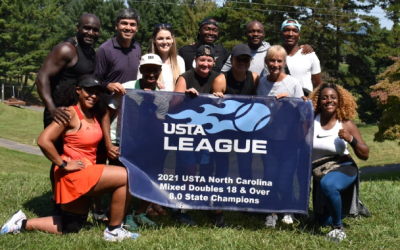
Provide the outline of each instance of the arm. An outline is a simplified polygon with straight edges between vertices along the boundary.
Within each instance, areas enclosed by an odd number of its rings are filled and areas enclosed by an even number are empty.
[[[259,77],[257,73],[253,72],[252,72],[254,84],[253,91],[253,95],[256,95],[257,90],[260,78]]]
[[[211,91],[215,96],[222,97],[226,90],[226,82],[225,75],[223,74],[219,74],[214,80],[212,86]]]
[[[63,69],[76,63],[77,57],[77,53],[75,48],[69,43],[60,43],[52,50],[46,58],[43,65],[39,71],[35,83],[37,86],[39,95],[55,121],[59,124],[67,124],[71,119],[68,112],[68,108],[64,107],[56,107],[52,98],[51,92],[50,79],[56,77]]]
[[[59,166],[63,163],[63,159],[61,157],[58,153],[54,145],[54,141],[61,136],[61,134],[69,129],[76,129],[80,128],[76,126],[71,126],[72,121],[79,122],[78,126],[80,126],[80,122],[79,119],[74,119],[76,115],[75,111],[71,116],[71,120],[68,124],[58,124],[55,122],[53,122],[42,132],[37,141],[37,143],[44,155],[53,163],[58,166]],[[82,169],[86,166],[82,163],[81,165],[79,160],[75,160],[73,161],[68,161],[67,166],[63,170],[67,172],[70,172]]]
[[[300,48],[302,48],[302,53],[303,55],[313,53],[311,52],[315,52],[314,51],[311,45],[305,44],[306,45],[301,45]]]
[[[174,92],[179,92],[189,94],[193,94],[197,96],[198,95],[198,91],[195,89],[194,88],[186,89],[187,88],[186,81],[184,78],[185,77],[180,76],[178,79],[177,83],[175,87]]]
[[[115,115],[116,110],[111,108],[109,106],[106,112],[101,121],[101,126],[104,140],[107,151],[107,155],[110,159],[115,160],[120,156],[119,149],[120,148],[112,144],[111,139],[110,132],[111,128],[110,127],[111,121],[111,117],[114,117]]]
[[[108,64],[109,64],[108,60],[106,53],[104,49],[100,47],[97,51],[96,53],[95,64],[95,70],[94,74],[101,79],[103,85],[109,92],[114,93],[125,94],[126,92],[125,88],[123,87],[121,83],[117,82],[113,82],[111,83],[106,81],[107,77],[109,73],[109,69]]]
[[[343,129],[339,130],[338,136],[342,139],[343,139],[351,145],[357,157],[362,160],[367,160],[369,157],[369,149],[365,142],[364,142],[360,133],[356,125],[351,121],[345,121],[347,122],[343,122]]]
[[[317,73],[319,74],[315,74],[311,76],[312,80],[311,78],[313,86],[314,89],[320,85],[322,84],[322,80],[321,73]]]

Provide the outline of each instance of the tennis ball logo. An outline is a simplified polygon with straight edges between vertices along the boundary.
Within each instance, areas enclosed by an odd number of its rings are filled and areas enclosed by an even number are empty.
[[[256,131],[261,129],[267,125],[270,119],[270,111],[268,107],[262,104],[255,103],[253,104],[247,104],[243,106],[238,109],[235,115],[235,119],[233,122],[236,129],[245,132],[251,132]]]

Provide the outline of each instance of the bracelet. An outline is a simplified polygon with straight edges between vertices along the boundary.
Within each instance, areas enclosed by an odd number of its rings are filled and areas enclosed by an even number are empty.
[[[352,147],[356,147],[358,143],[357,139],[355,137],[354,139],[354,135],[352,139],[349,143]]]
[[[63,162],[60,166],[59,164],[59,168],[65,168],[67,165],[67,163],[64,159]]]

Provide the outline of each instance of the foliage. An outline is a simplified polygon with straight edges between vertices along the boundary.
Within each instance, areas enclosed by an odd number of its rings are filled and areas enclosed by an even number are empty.
[[[383,114],[381,120],[379,124],[379,131],[375,135],[375,140],[379,141],[390,140],[400,140],[400,117],[398,114],[400,107],[400,61],[398,57],[397,57],[392,59],[396,62],[392,66],[388,67],[386,71],[379,76],[380,80],[377,84],[372,87],[374,91],[372,91],[371,96],[378,98],[379,101],[383,110]]]

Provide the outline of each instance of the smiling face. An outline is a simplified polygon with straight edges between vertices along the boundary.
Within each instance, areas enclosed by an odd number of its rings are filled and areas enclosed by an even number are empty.
[[[172,46],[174,42],[174,38],[169,30],[161,29],[153,39],[153,43],[154,43],[157,49],[160,53],[169,53]]]
[[[210,56],[203,55],[195,58],[196,66],[196,73],[203,77],[204,77],[207,75],[208,75],[214,64],[214,58]]]
[[[300,38],[300,33],[299,29],[295,26],[290,25],[285,27],[282,29],[281,34],[282,41],[284,45],[289,45],[293,46],[297,45],[298,42]],[[287,23],[295,23],[294,21],[290,21]]]
[[[238,55],[240,56],[233,57],[231,58],[231,62],[234,70],[237,71],[246,72],[249,68],[251,63],[252,57],[247,55]]]
[[[265,34],[264,28],[261,23],[255,21],[249,24],[246,30],[246,36],[248,40],[248,44],[250,48],[255,49],[259,48],[264,40]]]
[[[214,44],[218,37],[219,32],[219,28],[216,25],[212,24],[204,24],[199,31],[199,42],[202,44],[207,44],[211,45]],[[217,22],[215,20],[211,19],[210,20]]]
[[[145,88],[150,88],[155,87],[155,86],[160,75],[161,74],[162,66],[154,64],[144,64],[146,65],[141,65],[139,69],[141,74],[142,74],[142,81],[144,87],[145,85]]]
[[[272,75],[278,75],[282,72],[284,71],[284,67],[286,63],[284,55],[283,55],[279,53],[273,53],[275,54],[268,58],[267,57],[265,63],[267,64],[269,73]]]
[[[130,41],[133,39],[138,31],[138,25],[136,20],[134,19],[121,19],[115,26],[115,28],[117,32],[117,38],[122,39],[120,40]]]
[[[89,109],[93,107],[99,99],[100,95],[101,91],[102,93],[101,87],[78,87],[77,86],[76,91],[78,94],[79,98],[79,102],[82,109]]]
[[[76,27],[77,37],[79,43],[85,45],[92,45],[98,40],[100,29],[100,22],[98,18],[96,16],[88,14],[88,15],[83,16],[79,21],[79,23]]]
[[[321,113],[331,114],[336,112],[337,108],[339,108],[339,98],[338,94],[335,89],[331,88],[327,87],[329,88],[324,88],[321,92],[319,98],[319,102],[318,104],[321,111]]]

